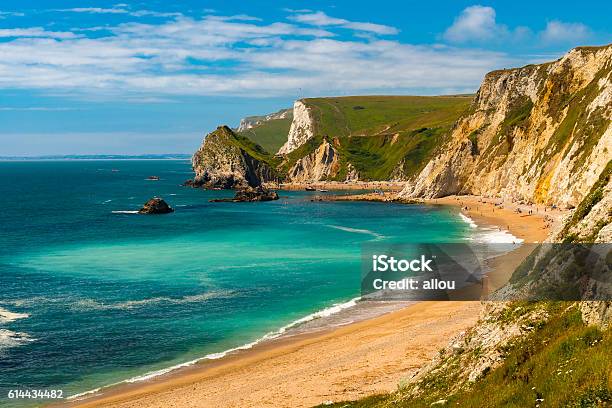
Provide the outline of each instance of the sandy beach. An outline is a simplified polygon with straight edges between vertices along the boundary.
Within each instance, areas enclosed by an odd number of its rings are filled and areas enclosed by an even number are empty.
[[[351,182],[329,181],[318,181],[320,182],[306,183],[287,183],[275,185],[271,185],[268,187],[284,190],[304,190],[307,188],[313,188],[319,190],[345,190],[349,191],[360,190],[379,190],[393,192],[400,192],[405,186],[405,182],[381,181],[357,181]]]
[[[422,302],[378,317],[337,328],[264,342],[250,349],[232,354],[219,360],[203,362],[145,382],[116,386],[83,401],[72,401],[69,406],[126,408],[147,407],[306,407],[330,401],[352,400],[373,394],[394,391],[401,380],[409,378],[424,365],[454,336],[476,323],[481,309],[481,302]],[[563,216],[563,212],[531,208],[532,215],[526,206],[517,213],[518,205],[505,204],[502,209],[493,199],[469,196],[429,200],[431,204],[460,206],[463,213],[482,226],[499,227],[528,242],[542,242],[552,227]],[[498,287],[506,282],[514,269],[529,252],[522,246],[518,250],[491,260],[494,271],[489,280],[490,287]]]

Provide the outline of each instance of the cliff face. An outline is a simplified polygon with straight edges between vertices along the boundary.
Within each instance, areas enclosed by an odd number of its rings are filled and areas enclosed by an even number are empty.
[[[294,103],[293,112],[293,121],[290,128],[286,143],[282,146],[278,152],[279,155],[285,155],[290,153],[301,146],[314,136],[315,121],[311,114],[311,110],[303,101],[299,100]]]
[[[455,124],[449,140],[440,151],[407,186],[401,194],[406,197],[438,197],[451,194],[475,194],[571,207],[577,206],[587,194],[612,157],[612,46],[593,48],[578,48],[571,51],[558,61],[515,69],[491,72],[485,78],[469,112]]]
[[[328,141],[324,140],[322,144],[313,152],[303,157],[297,161],[293,167],[289,170],[287,178],[293,182],[305,182],[318,181],[332,178],[336,176],[339,170],[339,160],[338,153]]]
[[[610,160],[596,182],[574,211],[561,230],[550,238],[550,242],[579,242],[612,243],[612,160]]]
[[[194,185],[209,188],[222,188],[226,189],[258,186],[265,182],[277,180],[276,170],[266,161],[265,151],[247,139],[239,136],[226,126],[222,126],[208,135],[204,140],[202,145],[192,158],[192,165],[195,172]]]
[[[292,113],[292,109],[284,109],[277,112],[268,115],[260,116],[252,116],[241,119],[239,126],[236,130],[236,132],[243,132],[245,131],[261,125],[265,122],[276,120],[285,119],[290,117]]]

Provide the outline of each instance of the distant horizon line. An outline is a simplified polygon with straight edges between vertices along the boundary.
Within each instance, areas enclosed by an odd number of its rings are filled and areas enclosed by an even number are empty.
[[[68,161],[73,160],[157,160],[163,159],[170,160],[180,160],[192,158],[192,154],[188,153],[166,153],[164,154],[73,154],[41,155],[36,155],[26,156],[14,155],[6,156],[0,155],[0,161],[24,161],[47,160],[64,160]]]

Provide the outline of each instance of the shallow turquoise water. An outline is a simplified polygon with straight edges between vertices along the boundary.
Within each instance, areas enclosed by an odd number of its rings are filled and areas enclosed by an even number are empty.
[[[6,401],[7,391],[14,388],[61,389],[68,396],[248,343],[295,320],[336,303],[344,302],[359,295],[360,245],[365,242],[444,242],[464,240],[470,227],[445,208],[359,202],[311,202],[312,192],[283,192],[279,201],[264,203],[208,203],[211,198],[231,196],[231,192],[194,190],[179,185],[192,175],[188,161],[67,161],[59,162],[0,162],[0,226],[0,311],[5,313],[5,320],[0,319],[0,405],[28,405],[23,401]],[[112,211],[133,211],[153,195],[163,196],[177,211],[163,216],[117,214]],[[160,175],[161,181],[145,181],[148,175]],[[5,312],[27,314],[19,319]]]

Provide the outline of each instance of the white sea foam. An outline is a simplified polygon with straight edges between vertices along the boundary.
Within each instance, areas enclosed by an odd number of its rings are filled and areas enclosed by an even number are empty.
[[[522,243],[524,240],[515,236],[508,231],[495,227],[479,227],[471,218],[460,212],[459,215],[462,220],[470,225],[471,228],[476,229],[474,233],[469,239],[476,242],[496,244],[515,244]]]
[[[11,312],[5,309],[1,308],[0,309],[0,323],[7,323],[20,319],[28,318],[30,314],[24,313],[19,313]]]
[[[463,221],[464,221],[469,224],[471,228],[477,228],[477,224],[469,217],[460,212],[459,215]]]
[[[112,211],[112,213],[117,214],[138,214],[138,211],[136,210],[115,210],[117,211]]]
[[[325,225],[328,227],[348,232],[363,234],[370,235],[376,238],[376,239],[380,239],[384,238],[384,235],[375,232],[370,230],[364,229],[360,229],[348,227],[332,225]]]
[[[173,304],[177,304],[196,303],[215,298],[229,297],[233,295],[233,291],[214,291],[195,295],[185,296],[180,298],[158,297],[136,300],[131,300],[113,303],[105,303],[92,299],[81,299],[73,303],[73,308],[80,310],[129,310],[149,305],[162,303]]]
[[[36,339],[32,338],[29,334],[20,332],[15,332],[10,330],[4,329],[0,329],[0,353],[5,349],[19,346],[23,344],[35,341]]]
[[[167,374],[176,370],[194,365],[201,361],[208,360],[213,360],[222,358],[229,354],[237,351],[250,349],[256,345],[265,341],[277,338],[283,335],[290,329],[313,320],[330,316],[348,308],[355,306],[361,298],[357,297],[343,303],[337,304],[313,313],[292,322],[249,343],[217,353],[211,353],[203,357],[151,372],[100,388],[98,388],[74,395],[68,397],[68,399],[76,399],[100,392],[104,388],[110,387],[124,383],[134,383],[149,380],[156,377]]]
[[[286,325],[275,331],[268,333],[252,342],[217,353],[212,353],[200,358],[139,376],[131,378],[125,381],[129,383],[137,382],[147,380],[176,370],[185,367],[190,366],[204,360],[213,360],[222,358],[229,354],[237,351],[249,349],[262,342],[280,337],[290,329],[310,321],[321,318],[328,317],[345,309],[355,306],[360,298],[354,298],[347,302],[334,305],[308,315],[302,318],[296,320]]]
[[[108,200],[103,201],[103,205],[104,204],[108,203],[112,201],[112,199],[108,199]]]
[[[524,240],[515,236],[508,231],[495,227],[479,227],[472,218],[460,212],[459,214],[460,218],[472,228],[477,230],[469,239],[473,241],[496,244],[501,243],[522,243]]]
[[[0,353],[5,349],[18,346],[29,342],[36,341],[29,334],[0,328]],[[15,313],[2,308],[0,308],[0,324],[6,324],[21,319],[29,318],[29,314],[25,313]]]
[[[96,394],[97,393],[103,389],[101,388],[106,388],[121,384],[121,382],[117,383],[114,383],[104,387],[97,388],[80,393],[74,394],[65,398],[68,400],[78,400],[83,398],[84,397]]]
[[[521,244],[524,240],[515,236],[508,231],[497,228],[483,228],[476,234],[473,240],[480,242],[496,244]]]

